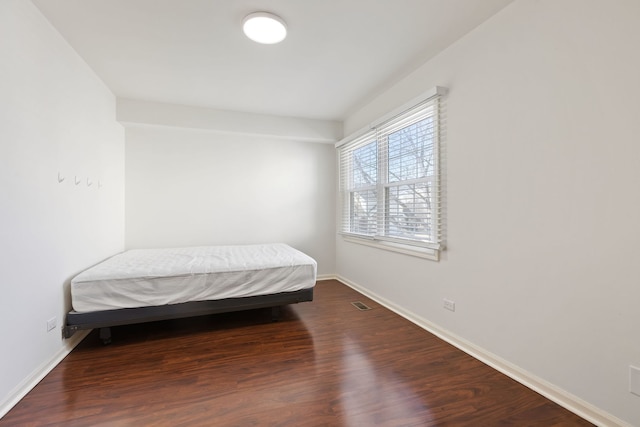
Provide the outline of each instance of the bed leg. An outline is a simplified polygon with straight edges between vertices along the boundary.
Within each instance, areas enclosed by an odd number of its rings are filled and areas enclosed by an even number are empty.
[[[100,329],[99,335],[104,345],[107,345],[111,343],[111,331],[110,327],[104,327]]]
[[[77,326],[71,326],[67,325],[63,327],[63,336],[65,339],[69,339],[70,337],[74,335],[74,333],[78,330]]]
[[[281,311],[280,306],[276,306],[271,308],[271,320],[274,322],[276,322],[280,320],[280,315]]]

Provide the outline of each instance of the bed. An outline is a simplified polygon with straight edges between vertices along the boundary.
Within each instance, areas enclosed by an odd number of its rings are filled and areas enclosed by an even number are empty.
[[[111,341],[111,327],[122,325],[261,308],[272,308],[272,316],[277,319],[280,306],[313,300],[313,292],[316,280],[317,264],[313,258],[285,244],[265,244],[261,245],[216,246],[158,249],[141,249],[131,250],[118,254],[75,276],[71,281],[71,292],[72,310],[67,314],[63,334],[65,338],[70,338],[76,331],[100,328],[100,337],[106,345]]]

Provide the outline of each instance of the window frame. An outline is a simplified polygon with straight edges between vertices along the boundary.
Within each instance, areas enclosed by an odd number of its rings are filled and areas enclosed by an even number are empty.
[[[363,244],[406,254],[439,261],[440,251],[444,249],[442,233],[441,203],[441,188],[440,175],[441,171],[440,148],[441,119],[439,103],[441,96],[447,93],[446,88],[436,87],[431,90],[378,119],[369,126],[353,134],[337,143],[338,174],[341,210],[338,233],[345,241]],[[389,181],[389,136],[431,117],[433,122],[424,126],[432,128],[432,173],[404,180]],[[429,198],[430,208],[424,214],[430,227],[428,239],[410,238],[390,234],[388,220],[391,216],[389,206],[390,201],[389,192],[394,188],[426,183],[430,191]],[[354,152],[372,143],[376,143],[376,183],[365,186],[354,186],[354,173],[352,160]],[[354,232],[352,226],[354,219],[353,199],[355,194],[375,190],[376,208],[375,223],[367,222],[367,231],[373,223],[373,233],[362,233]]]

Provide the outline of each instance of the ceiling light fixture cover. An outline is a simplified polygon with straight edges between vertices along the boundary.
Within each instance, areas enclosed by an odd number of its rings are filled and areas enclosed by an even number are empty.
[[[273,44],[281,42],[287,35],[286,23],[279,17],[273,14],[266,12],[255,12],[246,16],[243,21],[243,31],[248,38],[256,42],[264,44]]]

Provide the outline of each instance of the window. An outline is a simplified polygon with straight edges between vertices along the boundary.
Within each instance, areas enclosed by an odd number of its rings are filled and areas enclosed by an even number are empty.
[[[364,239],[397,248],[422,248],[437,253],[441,248],[440,188],[439,111],[439,97],[443,88],[437,88],[423,100],[386,120],[381,120],[356,138],[348,138],[338,144],[342,209],[341,233],[347,236]]]

